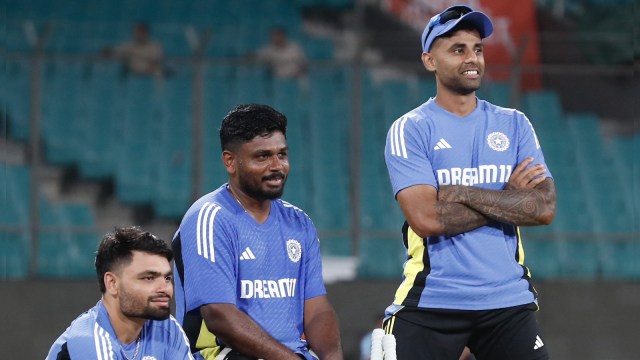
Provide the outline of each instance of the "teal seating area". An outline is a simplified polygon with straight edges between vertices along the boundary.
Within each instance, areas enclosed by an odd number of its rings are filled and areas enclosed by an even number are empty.
[[[55,203],[41,196],[39,203],[40,232],[37,257],[38,267],[35,275],[42,277],[87,277],[96,276],[92,261],[99,239],[95,231],[95,217],[90,206],[82,203]],[[20,279],[28,276],[31,251],[31,239],[28,226],[29,222],[30,175],[31,169],[27,166],[18,166],[8,165],[2,167],[2,178],[6,180],[1,197],[0,226],[4,230],[0,232],[0,279]]]
[[[8,117],[7,136],[25,144],[29,138],[32,63],[27,55],[32,51],[26,24],[32,20],[38,30],[50,19],[54,24],[42,69],[42,139],[44,159],[48,165],[75,168],[84,180],[113,181],[116,198],[125,205],[150,207],[158,220],[178,221],[190,205],[193,193],[204,194],[224,183],[228,177],[220,162],[219,126],[226,113],[238,103],[256,102],[270,104],[287,115],[291,170],[284,198],[310,215],[319,230],[324,256],[352,256],[351,226],[357,219],[362,237],[357,249],[360,278],[400,278],[404,259],[400,231],[404,218],[393,196],[383,156],[386,135],[392,122],[436,93],[432,78],[378,80],[370,67],[358,74],[348,65],[330,62],[335,52],[331,41],[303,33],[302,12],[309,6],[344,8],[353,6],[353,0],[239,1],[145,1],[75,2],[72,7],[53,0],[20,1],[8,0],[5,45],[12,57],[3,60],[5,89],[1,95]],[[640,279],[640,134],[612,138],[604,137],[599,116],[589,113],[564,113],[559,96],[550,90],[523,94],[521,107],[536,130],[557,189],[558,207],[554,223],[546,227],[521,228],[526,264],[535,279]],[[93,277],[92,258],[99,237],[89,229],[96,225],[92,209],[86,205],[58,203],[43,198],[40,204],[42,233],[37,255],[40,277]],[[0,279],[20,279],[28,275],[30,251],[28,166],[6,166],[1,170],[7,179],[0,222]],[[118,63],[94,56],[103,48],[128,39],[132,22],[140,19],[150,22],[153,36],[161,41],[170,59],[171,75],[161,80],[139,77],[123,77]],[[248,61],[244,58],[267,40],[270,27],[285,26],[294,40],[300,41],[311,60],[306,79],[275,79],[265,65]],[[199,32],[210,27],[214,35],[205,52],[202,97],[204,130],[193,134],[194,69],[188,40],[190,26]],[[511,106],[509,84],[487,81],[477,95],[501,106]],[[359,162],[360,203],[352,204],[350,171],[354,160]],[[201,165],[193,163],[194,136],[203,138],[204,155]],[[361,100],[361,128],[352,128],[353,104]],[[197,166],[204,170],[201,188],[192,190],[193,172]],[[352,142],[354,134],[361,133],[360,159],[354,159]],[[361,99],[353,98],[354,78],[360,78]],[[352,210],[357,206],[361,210],[358,219]]]

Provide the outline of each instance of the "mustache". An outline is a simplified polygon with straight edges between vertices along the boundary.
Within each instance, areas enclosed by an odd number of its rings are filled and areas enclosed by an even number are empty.
[[[285,178],[285,174],[280,172],[279,172],[263,177],[263,181],[274,180],[284,179]]]
[[[163,294],[165,295],[160,295],[149,297],[149,301],[160,300],[166,300],[170,301],[172,297],[167,294]]]

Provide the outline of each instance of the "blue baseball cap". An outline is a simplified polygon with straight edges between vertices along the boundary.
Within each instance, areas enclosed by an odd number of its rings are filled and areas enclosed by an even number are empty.
[[[436,38],[453,30],[458,25],[462,23],[471,24],[474,28],[478,30],[483,39],[491,35],[493,31],[493,26],[491,21],[487,15],[479,11],[475,11],[470,7],[463,5],[457,5],[446,8],[443,12],[432,17],[422,33],[422,44],[423,52],[428,52]]]

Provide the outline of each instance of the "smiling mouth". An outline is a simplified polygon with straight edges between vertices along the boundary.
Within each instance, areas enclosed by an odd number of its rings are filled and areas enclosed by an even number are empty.
[[[170,302],[170,298],[166,297],[161,297],[163,298],[157,298],[151,299],[152,304],[153,303],[160,304],[164,304],[168,305]]]
[[[474,76],[475,76],[479,75],[479,71],[477,70],[468,70],[463,72],[463,75]]]
[[[271,184],[281,184],[284,180],[284,176],[279,174],[275,175],[274,175],[266,177],[262,180],[264,181]]]

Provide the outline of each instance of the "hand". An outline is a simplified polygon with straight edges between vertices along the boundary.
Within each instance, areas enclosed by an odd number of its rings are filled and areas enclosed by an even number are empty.
[[[519,163],[512,173],[504,189],[506,190],[523,189],[533,189],[544,180],[545,169],[543,165],[538,164],[527,167],[533,160],[533,158],[529,157]]]

